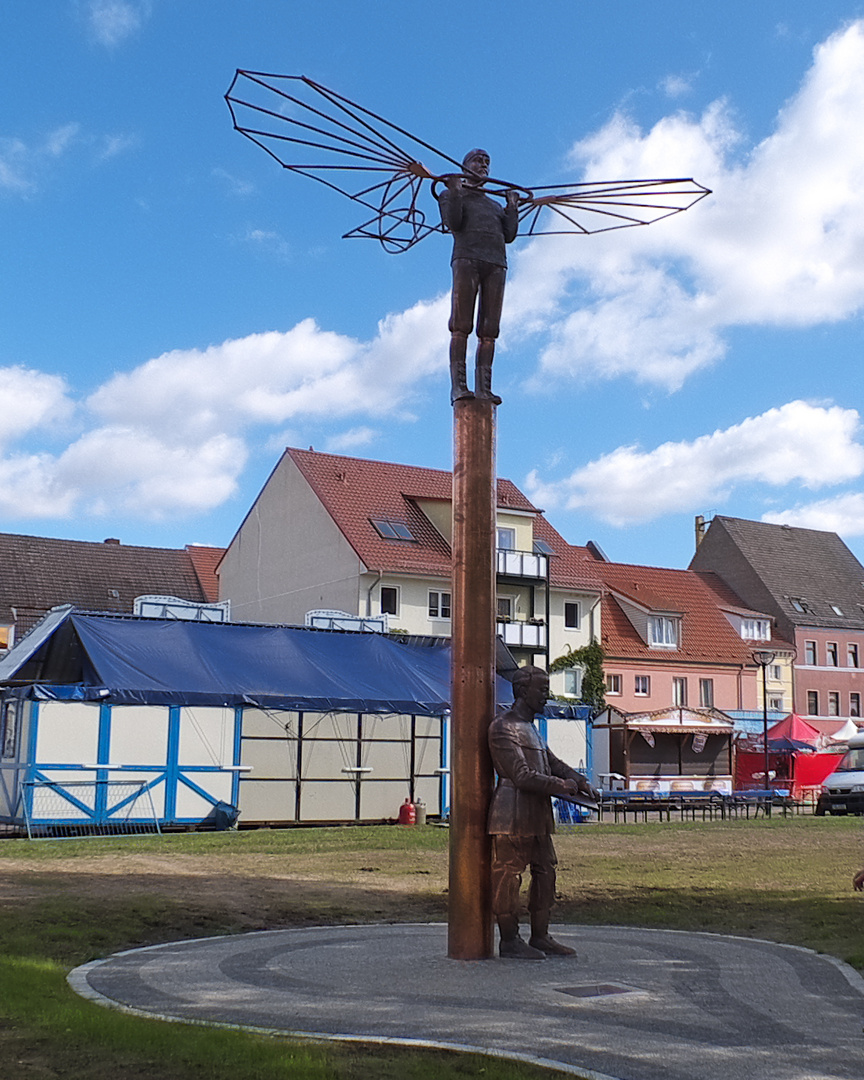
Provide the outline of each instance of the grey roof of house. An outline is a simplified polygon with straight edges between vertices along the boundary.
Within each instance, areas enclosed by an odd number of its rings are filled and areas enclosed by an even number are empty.
[[[0,622],[16,622],[19,636],[33,625],[50,609],[60,604],[70,604],[87,609],[112,612],[131,612],[136,596],[150,594],[169,595],[200,603],[208,600],[187,550],[143,547],[110,542],[89,542],[0,533]]]
[[[864,567],[836,533],[721,516],[712,521],[721,524],[783,612],[793,624],[842,628],[864,625]],[[793,605],[793,600],[802,603],[807,610],[801,613]],[[830,605],[835,605],[843,613],[839,616]]]

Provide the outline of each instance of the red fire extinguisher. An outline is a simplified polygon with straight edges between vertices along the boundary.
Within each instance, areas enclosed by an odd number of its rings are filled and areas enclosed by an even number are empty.
[[[410,798],[406,798],[399,810],[398,821],[399,825],[413,826],[416,822],[416,809]]]

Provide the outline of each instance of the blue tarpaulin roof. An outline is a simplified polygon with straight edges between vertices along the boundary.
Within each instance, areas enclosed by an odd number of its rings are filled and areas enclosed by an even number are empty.
[[[22,649],[16,672],[5,672],[5,678],[28,682],[25,693],[33,697],[104,701],[123,704],[257,705],[268,708],[325,711],[329,710],[437,715],[449,708],[450,648],[405,644],[381,634],[314,630],[302,627],[207,623],[87,614],[70,610],[35,651]],[[507,681],[499,678],[499,701],[512,701],[512,689]]]

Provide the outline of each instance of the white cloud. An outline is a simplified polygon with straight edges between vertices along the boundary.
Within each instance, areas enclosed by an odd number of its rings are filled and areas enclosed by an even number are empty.
[[[187,512],[209,510],[227,500],[236,491],[236,481],[247,461],[247,451],[242,440],[219,434],[199,442],[173,441],[139,429],[118,426],[97,429],[86,434],[66,450],[55,463],[54,472],[59,483],[69,490],[76,490],[84,511],[99,512],[118,508],[147,517],[163,518],[177,511]]]
[[[255,191],[255,185],[250,181],[242,179],[233,175],[223,168],[219,167],[211,169],[211,175],[219,181],[225,184],[229,191],[234,195],[243,196],[251,194]]]
[[[689,93],[692,88],[692,75],[671,74],[665,77],[661,82],[660,86],[663,92],[671,98],[681,97]]]
[[[53,459],[47,454],[37,455],[14,455],[7,457],[0,456],[0,514],[13,519],[40,518],[62,518],[70,516],[75,506],[77,493],[75,489],[60,482],[56,476]]]
[[[539,362],[544,379],[630,376],[675,390],[695,370],[717,361],[724,353],[723,333],[731,327],[749,325],[801,327],[848,318],[864,309],[864,141],[860,136],[860,119],[864,112],[864,22],[858,21],[834,35],[815,50],[813,64],[798,92],[779,113],[774,133],[746,153],[729,106],[717,101],[698,119],[682,113],[664,118],[645,134],[622,114],[574,148],[574,160],[583,165],[586,179],[667,175],[694,176],[715,193],[686,213],[644,228],[590,237],[539,238],[517,255],[508,298],[507,333],[543,335]]]
[[[383,319],[373,340],[364,342],[320,329],[311,318],[286,331],[256,334],[203,349],[174,350],[106,381],[78,410],[79,436],[59,455],[0,457],[0,508],[19,517],[66,516],[75,513],[108,514],[119,510],[151,518],[211,509],[232,496],[248,456],[248,440],[279,424],[280,446],[298,439],[285,436],[285,421],[333,421],[354,416],[405,417],[417,382],[443,371],[446,365],[446,297]],[[72,409],[62,379],[18,368],[0,369],[0,439],[10,443],[56,418],[68,416]],[[370,444],[377,432],[360,424],[330,438],[330,449],[345,450]]]
[[[328,439],[325,445],[326,452],[337,453],[343,453],[350,450],[354,450],[372,443],[378,434],[376,430],[366,426],[360,426],[343,432]]]
[[[366,343],[321,329],[309,318],[288,331],[256,334],[203,349],[175,350],[151,360],[130,372],[114,376],[89,399],[88,406],[108,424],[130,424],[195,439],[226,431],[237,431],[254,424],[280,424],[294,418],[400,414],[419,380],[444,369],[446,362],[446,304],[420,302],[411,309],[380,321],[377,337]]]
[[[29,145],[19,138],[0,138],[0,189],[26,196],[35,190],[42,172],[50,160],[59,158],[80,140],[80,124],[70,122],[49,132],[39,141]]]
[[[807,504],[803,504],[787,510],[763,514],[762,521],[812,529],[836,532],[844,536],[864,536],[864,492],[849,492],[835,497]]]
[[[89,0],[86,7],[86,15],[91,33],[98,43],[109,48],[115,47],[140,29],[151,13],[152,6],[149,0]]]
[[[568,478],[557,482],[543,481],[535,470],[525,483],[531,500],[548,508],[556,506],[586,510],[615,526],[649,521],[668,513],[689,511],[700,506],[725,501],[735,486],[754,481],[777,487],[796,482],[811,489],[855,479],[864,472],[864,446],[855,440],[859,433],[859,416],[855,410],[813,405],[798,400],[690,442],[666,443],[648,452],[632,446],[618,448],[572,473]]]
[[[0,368],[0,447],[42,426],[63,420],[71,414],[72,404],[67,395],[67,387],[63,378],[16,366]]]
[[[292,252],[291,246],[277,231],[256,228],[247,230],[242,240],[268,255],[273,256],[281,261],[287,261],[291,258]]]

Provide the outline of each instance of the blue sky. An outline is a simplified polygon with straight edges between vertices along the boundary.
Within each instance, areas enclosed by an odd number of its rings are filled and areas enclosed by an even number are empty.
[[[227,543],[286,444],[441,468],[451,464],[451,421],[446,370],[449,239],[434,234],[405,254],[387,255],[372,241],[339,239],[361,220],[350,201],[284,170],[233,130],[223,96],[237,67],[310,76],[457,157],[477,144],[491,151],[493,174],[529,185],[638,176],[693,176],[715,192],[684,215],[607,236],[519,239],[514,243],[494,382],[505,403],[498,409],[498,470],[525,490],[573,544],[593,539],[616,561],[685,567],[692,553],[694,515],[719,513],[835,530],[864,562],[864,438],[861,426],[864,271],[864,4],[849,2],[605,3],[440,0],[435,6],[363,0],[57,0],[3,5],[0,143],[0,531],[167,546]]]

